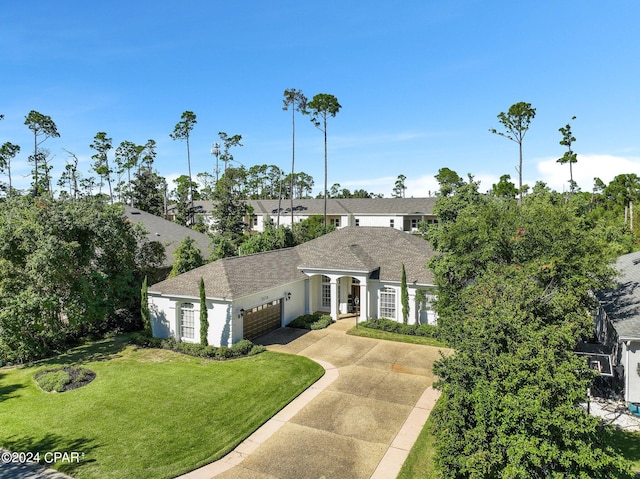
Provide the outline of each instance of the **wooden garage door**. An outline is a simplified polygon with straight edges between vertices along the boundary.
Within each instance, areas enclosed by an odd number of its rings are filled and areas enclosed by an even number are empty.
[[[243,330],[243,335],[245,339],[252,340],[262,335],[277,329],[281,328],[281,300],[277,300],[256,307],[244,313]]]

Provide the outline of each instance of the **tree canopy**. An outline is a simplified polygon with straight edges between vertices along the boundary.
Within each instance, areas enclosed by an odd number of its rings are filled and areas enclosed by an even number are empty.
[[[605,240],[580,208],[538,185],[519,207],[513,198],[479,194],[476,183],[471,181],[457,189],[453,195],[439,197],[436,207],[441,222],[426,233],[439,253],[430,263],[438,288],[437,311],[442,336],[455,348],[455,354],[443,358],[434,367],[442,397],[433,413],[436,437],[437,462],[444,477],[461,478],[630,477],[628,466],[611,450],[602,445],[602,432],[597,419],[588,415],[578,407],[594,377],[594,372],[573,351],[578,341],[591,335],[593,326],[589,312],[596,306],[592,291],[607,287],[615,274],[609,262],[626,242],[627,230]]]

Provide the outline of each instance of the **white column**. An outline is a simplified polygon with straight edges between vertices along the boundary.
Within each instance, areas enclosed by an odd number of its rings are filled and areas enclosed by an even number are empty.
[[[332,319],[336,322],[339,318],[339,314],[338,291],[339,286],[337,278],[331,278],[330,286],[331,290],[331,310],[330,314]]]
[[[360,320],[364,321],[368,320],[369,314],[369,295],[367,285],[367,279],[366,277],[360,281]]]
[[[415,297],[415,293],[416,293],[415,289],[408,289],[408,301],[409,305],[408,318],[408,324],[417,324],[417,311]],[[412,320],[413,317],[413,322]]]

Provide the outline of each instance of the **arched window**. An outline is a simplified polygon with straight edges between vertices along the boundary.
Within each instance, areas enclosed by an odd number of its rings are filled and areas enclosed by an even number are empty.
[[[180,333],[181,339],[194,339],[195,337],[194,307],[194,303],[180,303]]]
[[[386,287],[380,290],[379,309],[379,317],[391,319],[396,321],[396,291],[394,288]]]

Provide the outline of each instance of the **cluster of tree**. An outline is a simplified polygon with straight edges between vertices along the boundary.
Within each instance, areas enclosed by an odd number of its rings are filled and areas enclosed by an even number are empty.
[[[621,220],[611,222],[594,213],[593,203],[576,194],[569,199],[539,184],[519,202],[513,195],[481,195],[471,175],[466,183],[452,170],[442,169],[439,173],[441,188],[436,206],[440,224],[428,230],[428,237],[439,254],[430,264],[438,286],[437,308],[442,336],[455,348],[455,353],[440,360],[434,367],[442,397],[433,413],[436,438],[436,460],[444,477],[458,478],[631,477],[627,464],[603,443],[604,431],[598,420],[579,408],[596,373],[573,351],[579,339],[593,336],[590,312],[595,305],[592,292],[609,286],[614,273],[608,262],[621,253],[628,252],[637,242]]]
[[[63,348],[71,342],[89,334],[98,334],[116,325],[117,312],[123,308],[138,311],[139,286],[144,275],[163,262],[164,252],[146,242],[144,233],[125,219],[121,207],[110,205],[100,199],[87,198],[74,201],[65,201],[44,195],[34,199],[30,195],[3,199],[0,205],[0,344],[0,360],[23,361],[48,355]],[[136,329],[140,327],[139,320],[132,320],[129,326]]]

